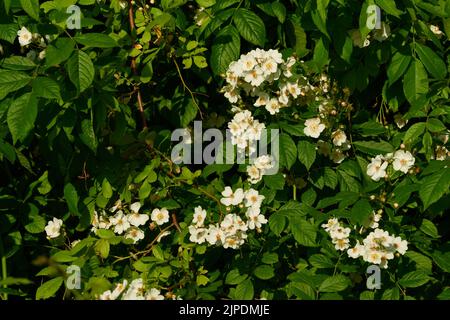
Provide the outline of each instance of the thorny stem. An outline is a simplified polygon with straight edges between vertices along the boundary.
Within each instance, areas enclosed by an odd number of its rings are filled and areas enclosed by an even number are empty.
[[[133,91],[137,92],[137,96],[138,108],[141,119],[142,125],[145,128],[147,128],[147,122],[145,116],[143,103],[140,90],[139,85],[136,84]],[[129,13],[128,11],[129,19],[130,31],[132,34],[135,28],[134,18],[134,14],[132,0],[129,0]],[[138,75],[137,74],[136,60],[134,56],[131,59],[131,68],[133,72],[134,75]],[[135,42],[135,40],[133,34],[132,36],[132,45],[134,48]]]

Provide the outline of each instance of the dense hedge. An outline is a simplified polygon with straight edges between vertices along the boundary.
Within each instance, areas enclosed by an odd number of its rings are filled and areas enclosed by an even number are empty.
[[[223,299],[449,299],[450,248],[448,207],[450,203],[449,132],[450,1],[441,0],[257,0],[164,0],[160,1],[90,0],[3,0],[0,4],[0,212],[1,298],[36,299]],[[179,164],[171,158],[173,129],[184,128],[187,141],[196,120],[201,120],[203,128],[230,129],[235,147],[248,152],[250,141],[258,141],[264,129],[279,129],[279,154],[260,158],[253,164]],[[280,160],[277,174],[268,174],[274,160]],[[373,282],[372,273],[381,275],[381,283]]]

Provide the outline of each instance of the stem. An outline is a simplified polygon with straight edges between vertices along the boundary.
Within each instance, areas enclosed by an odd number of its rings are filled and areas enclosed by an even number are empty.
[[[2,275],[2,280],[6,280],[7,276],[7,263],[5,254],[4,250],[3,241],[0,234],[0,253],[1,257]],[[8,294],[6,293],[4,293],[3,298],[4,300],[8,300]],[[7,286],[5,283],[3,286],[6,290]]]
[[[139,85],[136,84],[134,87],[134,91],[137,92],[137,96],[138,108],[143,128],[147,128],[147,124],[145,116],[141,93]],[[134,15],[133,6],[132,0],[129,0],[128,6],[129,8],[128,14],[129,16],[129,20],[130,30],[132,41],[132,47],[134,47],[135,43],[135,38],[133,34],[133,32],[135,29]],[[131,61],[131,68],[133,72],[134,75],[137,75],[136,58],[132,56]]]
[[[296,201],[297,200],[296,191],[296,186],[294,182],[293,189],[293,200]]]

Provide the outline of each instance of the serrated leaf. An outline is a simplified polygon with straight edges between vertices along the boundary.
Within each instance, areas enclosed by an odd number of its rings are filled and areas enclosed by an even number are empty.
[[[419,191],[419,195],[422,201],[424,206],[424,210],[428,208],[432,204],[439,200],[449,189],[450,185],[450,168],[443,168],[443,169],[423,179]]]
[[[286,134],[282,133],[279,137],[279,159],[280,167],[284,167],[288,169],[290,169],[293,164],[295,163],[297,156],[297,148],[294,142],[290,136]]]
[[[255,45],[264,46],[266,38],[266,32],[264,23],[261,18],[257,16],[254,12],[243,8],[238,8],[233,17],[233,21],[237,29],[242,37],[249,42]]]
[[[71,57],[68,62],[68,71],[69,77],[72,82],[80,93],[86,90],[91,84],[94,78],[95,69],[91,59],[90,59],[89,55],[82,51],[78,50],[77,49]]]
[[[78,194],[75,188],[71,183],[67,183],[64,188],[64,197],[67,203],[70,212],[78,215],[79,214],[78,207],[78,201],[79,199]]]
[[[77,42],[84,45],[89,47],[104,48],[112,48],[118,46],[117,42],[109,36],[105,34],[99,33],[86,33],[88,34],[84,34],[74,37],[73,39]]]
[[[59,289],[63,283],[63,277],[57,277],[44,283],[37,289],[36,294],[36,300],[45,299],[47,299],[55,295],[55,294]]]
[[[210,65],[215,75],[217,75],[225,73],[230,63],[238,59],[240,54],[240,39],[239,34],[235,27],[230,25],[220,31],[215,38],[211,48]]]
[[[335,275],[337,276],[332,276],[327,278],[320,284],[319,289],[320,292],[337,292],[342,291],[346,289],[350,283],[350,280],[346,277],[342,275]]]
[[[60,92],[60,88],[57,82],[47,77],[38,77],[33,80],[32,84],[33,92],[37,97],[40,97],[48,99],[55,99],[60,100],[61,98]]]
[[[413,271],[406,274],[399,280],[399,284],[405,287],[412,288],[418,287],[423,285],[428,282],[431,279],[428,275],[421,271]]]
[[[431,75],[437,79],[444,79],[447,73],[447,68],[443,60],[430,48],[417,42],[416,41],[415,48],[417,53],[421,61],[427,70]]]
[[[307,141],[299,141],[297,146],[298,152],[298,157],[301,163],[305,165],[306,169],[309,170],[314,162],[316,158],[316,146],[313,144]]]
[[[268,265],[261,265],[257,267],[256,267],[254,271],[254,275],[258,278],[263,280],[267,280],[272,278],[275,276],[274,269],[274,268]]]
[[[39,4],[39,0],[20,0],[20,2],[21,6],[26,13],[35,20],[38,21],[39,21],[39,13],[40,9]]]
[[[406,99],[413,105],[419,98],[427,93],[429,89],[428,80],[428,76],[424,67],[422,63],[418,60],[413,60],[408,68],[403,80],[403,89]]]
[[[38,102],[36,97],[31,93],[26,93],[20,97],[13,101],[13,102],[8,110],[7,117],[7,121],[8,127],[12,135],[14,145],[18,140],[23,141],[34,127],[34,123],[36,119],[38,111]]]
[[[30,82],[31,78],[26,74],[22,72],[13,71],[7,70],[0,70],[0,101],[4,98],[10,93],[18,90],[24,87]]]

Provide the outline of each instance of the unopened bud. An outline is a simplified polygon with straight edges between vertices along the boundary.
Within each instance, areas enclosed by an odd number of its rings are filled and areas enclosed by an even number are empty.
[[[370,200],[375,200],[376,196],[374,195],[370,195]]]
[[[381,214],[379,215],[383,214],[383,209],[379,209],[377,212],[377,214]]]
[[[399,204],[398,203],[394,203],[393,206],[396,210],[399,206]]]

